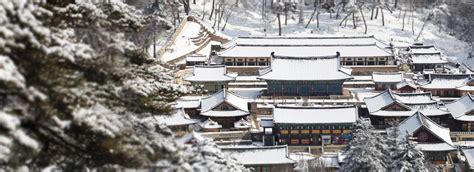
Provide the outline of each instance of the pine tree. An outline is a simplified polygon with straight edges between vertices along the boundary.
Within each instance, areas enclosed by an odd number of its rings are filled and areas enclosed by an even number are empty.
[[[147,28],[157,28],[156,32],[164,32],[174,26],[168,20],[159,16],[145,16],[135,9],[122,3],[84,4],[70,4],[64,7],[46,3],[35,3],[25,0],[14,1],[0,1],[0,98],[0,166],[7,171],[28,168],[37,171],[48,166],[54,166],[64,171],[81,171],[111,167],[147,167],[162,164],[168,164],[163,168],[178,171],[190,171],[202,169],[212,169],[224,171],[242,170],[243,166],[233,161],[221,162],[225,157],[219,154],[219,149],[212,149],[218,153],[202,155],[205,144],[188,147],[175,142],[171,131],[148,117],[170,113],[172,109],[170,103],[193,89],[177,84],[172,70],[165,68],[156,62],[143,50],[142,46],[150,45],[151,41],[136,40],[148,34]],[[191,162],[189,157],[201,157]],[[151,24],[155,26],[146,27]]]
[[[424,155],[422,151],[416,148],[417,144],[413,141],[412,141],[407,138],[405,138],[399,144],[402,149],[393,156],[392,163],[391,167],[393,167],[392,169],[399,171],[418,171],[422,172],[427,170],[424,163]]]
[[[349,144],[349,148],[345,160],[345,162],[341,168],[342,171],[383,171],[386,167],[384,160],[384,154],[382,149],[386,147],[382,141],[383,139],[381,135],[373,130],[374,129],[368,120],[359,119],[356,124],[353,134],[353,138]]]

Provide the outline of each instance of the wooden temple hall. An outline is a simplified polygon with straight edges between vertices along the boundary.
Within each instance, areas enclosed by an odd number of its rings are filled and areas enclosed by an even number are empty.
[[[222,46],[223,51],[218,54],[219,61],[228,66],[266,66],[270,65],[272,59],[267,55],[276,50],[279,55],[286,56],[306,57],[313,56],[328,56],[332,55],[338,50],[341,54],[340,65],[355,66],[392,65],[394,62],[394,55],[389,45],[383,43],[371,36],[341,37],[288,37],[267,36],[263,37],[240,37]]]
[[[287,105],[285,106],[276,106],[273,110],[273,133],[278,144],[299,145],[327,145],[331,144],[336,145],[343,144],[347,144],[352,137],[351,130],[358,117],[358,110],[356,106],[295,106]]]
[[[266,94],[270,96],[318,96],[341,95],[343,94],[343,82],[352,78],[350,70],[340,66],[339,59],[339,52],[334,51],[332,55],[316,57],[312,56],[306,57],[293,57],[276,55],[272,52],[271,54],[272,58],[272,63],[269,67],[264,68],[259,71],[260,75],[258,78],[267,82],[267,90]]]

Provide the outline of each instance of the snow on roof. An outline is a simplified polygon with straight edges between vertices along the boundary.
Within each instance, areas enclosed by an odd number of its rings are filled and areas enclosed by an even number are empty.
[[[452,151],[457,149],[454,146],[447,143],[418,143],[416,147],[422,151],[428,152],[433,151],[431,152],[442,151]]]
[[[288,151],[287,146],[221,146],[221,151],[228,154],[232,157],[236,159],[240,162],[245,165],[261,165],[282,164],[293,164],[296,162],[288,158]]]
[[[440,53],[436,53],[438,54],[412,54],[411,57],[412,64],[443,64],[448,63],[448,61],[442,57]]]
[[[183,109],[177,109],[176,112],[170,115],[160,115],[154,116],[156,120],[160,123],[166,124],[168,126],[176,126],[189,125],[197,123],[199,121],[190,118],[184,111]]]
[[[449,103],[445,105],[447,107],[454,119],[464,121],[474,121],[474,115],[468,115],[468,113],[472,113],[474,110],[474,98],[469,94],[467,94],[465,95],[459,99],[453,102]]]
[[[299,106],[278,106],[273,108],[273,123],[294,124],[319,124],[350,123],[355,123],[358,116],[358,112],[356,106],[333,106],[321,107]]]
[[[373,72],[372,76],[372,80],[377,83],[398,83],[402,81],[403,77],[402,73],[398,72],[394,73],[389,73],[377,72]]]
[[[204,62],[208,59],[205,58],[208,56],[202,55],[189,55],[191,56],[187,56],[186,59],[187,62]]]
[[[222,128],[222,124],[221,126],[218,122],[214,121],[210,118],[208,118],[208,119],[200,124],[201,127],[204,128],[209,128],[207,129],[216,128]]]
[[[466,86],[465,84],[472,79],[471,75],[465,74],[430,74],[429,77],[429,81],[425,84],[421,86],[422,88],[429,89],[457,89],[455,88]]]
[[[453,144],[450,136],[450,132],[449,128],[446,128],[441,126],[430,119],[420,112],[417,112],[411,116],[403,121],[399,124],[398,128],[400,132],[399,138],[406,138],[407,134],[412,135],[422,127],[423,127],[428,131],[430,132],[452,148],[454,148],[454,144]],[[419,143],[419,146],[432,144],[434,143],[425,144]]]
[[[233,44],[242,45],[305,45],[322,46],[326,46],[355,45],[359,45],[376,44],[382,47],[388,47],[388,45],[383,43],[372,36],[354,36],[344,37],[346,36],[340,37],[320,37],[310,36],[312,37],[304,36],[253,36],[249,37],[239,37],[233,41]]]
[[[249,114],[248,106],[248,102],[247,99],[246,99],[226,90],[228,89],[223,89],[218,92],[205,98],[201,98],[201,115],[210,116],[220,116],[224,117],[237,116],[241,116]],[[213,110],[214,108],[218,106],[225,102],[236,108],[236,110],[230,111],[217,111]]]
[[[410,48],[410,53],[415,54],[431,54],[429,53],[433,54],[438,53],[440,52],[432,45],[427,45],[429,46],[412,46],[408,47]]]
[[[245,128],[249,128],[251,127],[251,123],[243,118],[239,119],[241,120],[235,122],[234,125],[235,128],[240,128],[244,129]]]
[[[200,104],[200,99],[189,99],[191,100],[184,99],[180,99],[176,101],[176,105],[173,106],[176,108],[198,108]]]
[[[265,118],[261,118],[260,121],[260,127],[270,128],[274,126],[273,124],[273,120],[271,119]]]
[[[293,57],[273,56],[270,68],[258,78],[268,80],[345,80],[353,78],[350,75],[345,73],[340,70],[339,64],[339,60],[336,56],[332,55],[327,57],[304,57],[306,58]],[[337,52],[333,52],[334,54]]]
[[[465,157],[469,166],[469,169],[473,170],[474,168],[474,148],[471,148],[467,149],[461,149],[463,154],[464,154]]]
[[[417,85],[414,85],[416,84],[412,81],[414,80],[408,80],[404,79],[403,81],[397,84],[397,89],[400,89],[406,86],[408,86],[412,88],[417,89]]]
[[[411,60],[413,64],[443,64],[448,63],[448,62],[436,48],[432,45],[424,46],[426,45],[415,45],[409,47],[409,52]]]
[[[449,114],[447,111],[440,109],[437,100],[433,99],[433,98],[430,92],[424,93],[397,93],[393,92],[389,89],[377,95],[372,97],[364,98],[364,102],[365,102],[369,112],[371,115],[380,116],[410,116],[417,111],[420,111],[424,114],[428,116],[437,116]],[[408,109],[404,111],[396,111],[382,110],[385,108],[395,103]]]
[[[245,45],[238,45],[222,51],[219,55],[221,57],[243,57],[241,58],[250,57],[269,57],[271,52],[275,52],[279,55],[286,56],[305,57],[322,56],[330,56],[334,55],[334,52],[339,51],[342,57],[390,57],[394,55],[375,45],[344,46],[275,46],[259,45],[255,46]]]
[[[185,144],[189,142],[194,139],[198,141],[201,141],[205,139],[206,138],[203,138],[201,134],[197,133],[194,131],[191,132],[176,140],[178,143]]]
[[[193,74],[192,76],[185,79],[186,81],[197,82],[220,82],[218,81],[226,82],[235,80],[235,76],[234,76],[227,74],[227,71],[225,66],[219,65],[216,65],[212,66],[194,66],[193,69]]]

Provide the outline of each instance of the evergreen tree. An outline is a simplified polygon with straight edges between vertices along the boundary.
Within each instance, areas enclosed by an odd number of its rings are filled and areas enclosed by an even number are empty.
[[[416,148],[417,144],[413,141],[412,141],[407,138],[406,138],[401,141],[399,145],[402,149],[397,152],[393,152],[395,153],[392,160],[392,164],[391,166],[393,170],[400,171],[417,171],[422,172],[427,170],[424,163],[424,155],[422,151]]]
[[[130,6],[121,3],[83,4],[69,4],[64,7],[46,3],[35,3],[25,0],[0,1],[0,167],[7,171],[29,168],[35,171],[50,166],[67,171],[82,171],[107,167],[145,167],[166,164],[163,168],[177,171],[211,169],[218,171],[241,170],[243,166],[224,157],[215,146],[208,146],[204,143],[188,147],[175,142],[171,131],[149,116],[163,115],[172,112],[170,103],[193,89],[177,84],[172,70],[166,69],[155,61],[141,48],[153,42],[135,39],[147,34],[148,25],[153,24],[157,32],[165,32],[173,27],[167,19],[159,16],[145,16]],[[202,149],[215,151],[211,154]]]
[[[379,133],[375,132],[373,127],[368,120],[359,119],[356,124],[353,130],[353,138],[349,144],[349,148],[345,159],[345,162],[341,168],[342,171],[383,171],[386,167],[384,160],[385,156],[382,150],[386,147],[382,141],[383,137]]]

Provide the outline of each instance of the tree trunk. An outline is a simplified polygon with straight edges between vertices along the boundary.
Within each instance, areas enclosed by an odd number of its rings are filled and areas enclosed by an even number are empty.
[[[379,18],[378,17],[379,9],[377,6],[376,10],[375,19]]]
[[[209,18],[210,21],[212,18],[212,16],[214,12],[215,8],[215,0],[212,0],[212,5],[211,12]]]
[[[403,22],[402,27],[402,31],[404,31],[405,24],[406,10],[404,10],[403,21],[402,19]]]
[[[287,25],[288,11],[286,11],[285,14],[285,21],[284,25]]]
[[[309,28],[308,27],[310,23],[313,19],[313,17],[314,17],[317,10],[317,7],[315,7],[313,12],[305,27],[305,28]]]
[[[385,24],[384,17],[383,9],[381,8],[380,8],[382,19],[382,26],[386,25]]]
[[[353,24],[353,28],[356,29],[356,25],[355,12],[352,12]]]
[[[219,31],[220,25],[220,24],[224,15],[224,11],[227,9],[221,9],[221,10],[218,22],[217,28]]]
[[[277,13],[278,24],[279,30],[279,36],[283,35],[282,34],[281,21],[280,17],[280,13]]]
[[[375,7],[376,5],[375,4],[375,0],[373,0],[372,3],[371,17],[370,20],[373,20]]]
[[[397,10],[396,9],[398,5],[398,0],[395,0],[394,8],[396,8],[393,10]]]
[[[196,4],[196,0],[193,0],[193,4]]]
[[[299,0],[299,17],[298,24],[303,24],[304,22],[304,16],[302,15],[304,15],[303,11],[304,13],[303,9],[304,5],[304,0]]]
[[[342,25],[342,23],[347,20],[347,19],[350,15],[350,13],[348,14],[341,20],[340,25],[341,27]]]
[[[362,8],[361,6],[360,10],[361,16],[363,20],[365,28],[365,34],[367,34],[367,26],[366,22]]]
[[[222,31],[224,31],[228,21],[231,16],[233,12],[232,7],[231,10],[227,16],[226,17],[224,25],[221,30]]]

